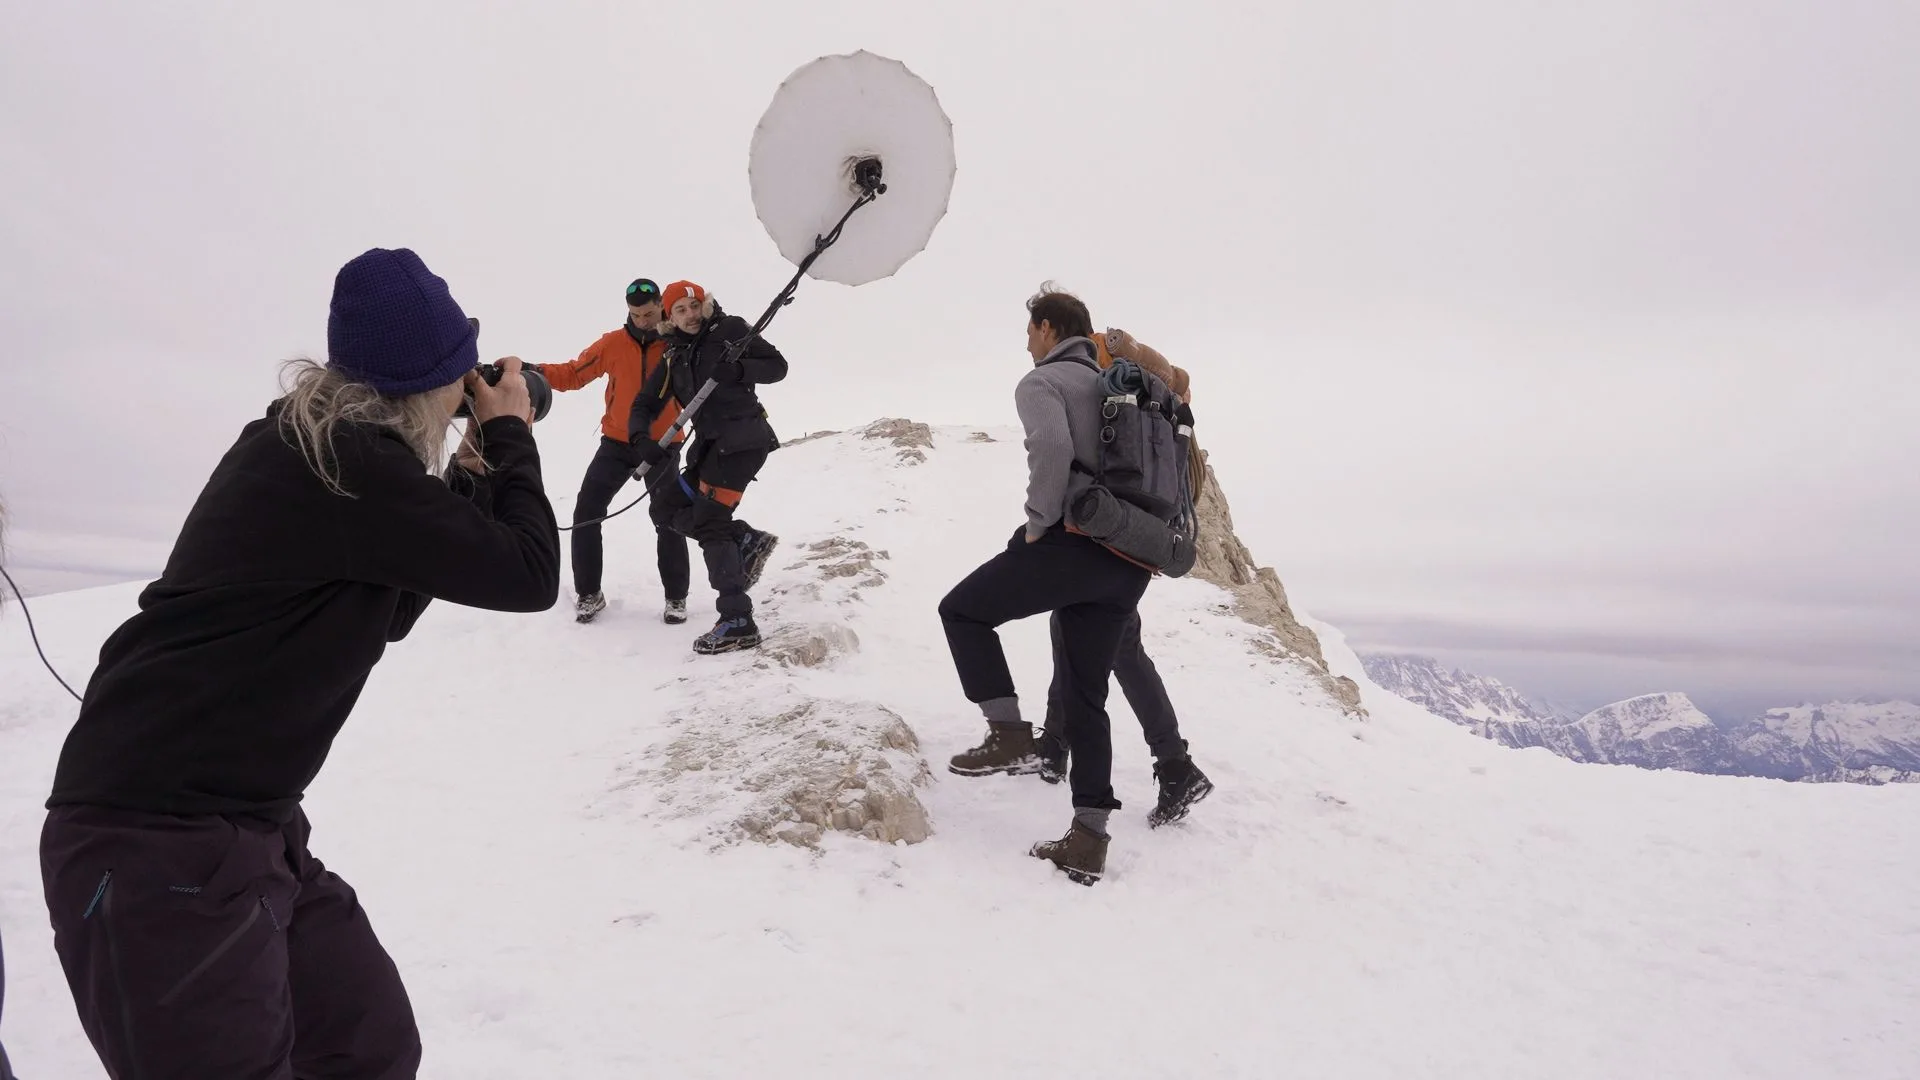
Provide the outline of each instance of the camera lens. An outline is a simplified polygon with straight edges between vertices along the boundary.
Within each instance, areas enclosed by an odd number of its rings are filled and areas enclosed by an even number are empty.
[[[545,418],[552,407],[553,393],[550,384],[544,376],[532,368],[523,366],[521,373],[527,388],[536,423]],[[491,386],[497,386],[505,371],[499,364],[483,363],[476,368],[484,381]],[[454,414],[457,419],[467,419],[472,417],[470,395],[464,396]]]
[[[523,367],[522,374],[526,382],[536,422],[545,418],[552,405],[553,395],[549,382],[539,372]]]

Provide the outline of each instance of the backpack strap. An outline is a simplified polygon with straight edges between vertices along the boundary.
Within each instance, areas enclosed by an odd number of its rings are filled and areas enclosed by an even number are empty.
[[[1103,374],[1103,370],[1095,360],[1078,354],[1077,350],[1072,354],[1056,355],[1043,360],[1036,364],[1036,368],[1064,362],[1080,364],[1090,369],[1097,375]],[[1070,471],[1080,473],[1094,478],[1099,483],[1103,475],[1103,469],[1090,468],[1075,457],[1070,463]],[[1104,466],[1104,443],[1102,449],[1102,466]]]
[[[1036,363],[1036,368],[1059,362],[1070,362],[1084,365],[1098,374],[1102,373],[1102,369],[1094,357],[1079,355],[1080,350],[1076,349],[1069,354],[1064,353],[1051,356]],[[1086,338],[1092,346],[1092,351],[1097,353],[1099,345],[1092,343],[1092,338]]]
[[[1083,356],[1075,355],[1059,355],[1036,364],[1036,368],[1058,363],[1076,363],[1087,367],[1097,373],[1103,371],[1096,362]]]

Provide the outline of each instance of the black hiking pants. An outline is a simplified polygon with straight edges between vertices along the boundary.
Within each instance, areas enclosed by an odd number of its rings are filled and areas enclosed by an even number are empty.
[[[751,617],[754,608],[748,594],[742,556],[743,541],[754,529],[734,515],[745,490],[768,460],[769,450],[761,449],[720,452],[712,441],[697,440],[688,455],[688,466],[675,483],[663,484],[653,493],[650,511],[656,526],[665,526],[700,543],[711,586],[717,594],[716,609],[721,619]]]
[[[411,1080],[423,1053],[408,995],[350,886],[307,851],[309,826],[303,812],[284,825],[239,815],[172,816],[63,805],[50,811],[41,838],[42,876],[58,953],[85,1032],[110,1075],[127,1080],[309,1080]]]
[[[601,524],[579,524],[603,517],[642,459],[633,446],[604,436],[585,473],[575,502],[571,540],[572,565],[576,595],[585,596],[601,591],[603,575],[603,545]],[[656,523],[657,565],[666,600],[686,600],[690,584],[690,557],[686,537]],[[672,459],[648,473],[646,480],[652,498],[658,499],[661,484],[671,485],[677,470]]]
[[[1187,745],[1180,733],[1176,712],[1157,669],[1143,648],[1141,620],[1137,610],[1126,621],[1113,662],[1112,673],[1139,722],[1150,751],[1157,761],[1186,757]],[[1056,742],[1065,742],[1063,704],[1067,691],[1066,666],[1061,620],[1057,614],[1050,621],[1055,674],[1049,690],[1043,737]]]
[[[1024,528],[1016,532],[1005,551],[982,565],[949,592],[938,608],[965,696],[976,703],[1017,696],[997,627],[1009,622],[1051,610],[1060,621],[1061,641],[1055,669],[1065,674],[1059,702],[1071,758],[1069,777],[1074,807],[1120,809],[1111,784],[1112,754],[1110,724],[1105,707],[1114,658],[1129,619],[1152,578],[1149,572],[1117,557],[1093,541],[1055,526],[1034,543],[1025,542]]]

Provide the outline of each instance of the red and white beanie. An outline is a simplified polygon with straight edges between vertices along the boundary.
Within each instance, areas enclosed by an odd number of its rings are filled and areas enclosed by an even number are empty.
[[[690,297],[698,304],[704,306],[707,300],[707,293],[701,286],[690,281],[680,280],[669,284],[662,293],[663,313],[670,314],[677,301],[683,297]]]

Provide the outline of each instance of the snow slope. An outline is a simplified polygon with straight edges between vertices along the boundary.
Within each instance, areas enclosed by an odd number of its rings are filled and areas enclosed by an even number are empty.
[[[353,883],[407,979],[427,1043],[426,1078],[1162,1076],[1391,1078],[1904,1077],[1920,1053],[1920,788],[1772,784],[1588,765],[1490,744],[1376,688],[1335,630],[1315,624],[1332,664],[1361,683],[1372,719],[1344,719],[1298,670],[1255,653],[1255,630],[1221,611],[1224,593],[1196,580],[1156,582],[1144,603],[1145,635],[1217,792],[1178,827],[1148,831],[1149,758],[1118,693],[1114,695],[1119,796],[1109,880],[1082,889],[1024,853],[1068,824],[1068,793],[1029,777],[962,780],[943,768],[982,726],[957,689],[933,607],[944,590],[1004,543],[1022,519],[1018,433],[938,429],[930,450],[835,435],[782,449],[746,499],[745,514],[787,541],[760,588],[769,623],[842,613],[861,646],[829,667],[791,669],[750,656],[695,658],[687,649],[712,594],[696,588],[694,626],[659,623],[650,531],[638,513],[608,523],[610,611],[582,628],[565,608],[523,617],[435,605],[383,662],[308,799],[316,853]],[[730,826],[748,793],[725,769],[671,776],[658,765],[674,740],[760,724],[801,697],[886,708],[909,721],[934,769],[921,790],[933,835],[911,846],[828,832],[819,848],[735,840]],[[16,610],[0,614],[0,919],[7,955],[6,1045],[29,1080],[100,1078],[61,982],[37,885],[38,809],[74,707],[35,661]],[[55,662],[76,681],[139,591],[123,586],[39,599],[33,607]],[[593,442],[585,423],[543,435],[563,518]],[[827,577],[801,546],[839,536],[886,552],[883,576]],[[1043,621],[1007,631],[1022,691],[1037,702],[1048,678]]]

